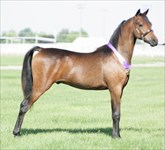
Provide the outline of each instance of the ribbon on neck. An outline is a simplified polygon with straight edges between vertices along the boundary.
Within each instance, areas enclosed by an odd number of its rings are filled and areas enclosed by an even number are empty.
[[[131,64],[128,64],[121,54],[117,51],[115,47],[109,42],[107,45],[114,53],[120,62],[126,70],[130,70],[131,66]]]

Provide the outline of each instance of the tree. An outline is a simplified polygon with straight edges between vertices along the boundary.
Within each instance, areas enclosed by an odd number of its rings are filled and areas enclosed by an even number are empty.
[[[35,35],[35,33],[29,28],[25,28],[21,30],[20,31],[18,34],[18,36],[23,37],[34,37]],[[34,43],[36,41],[33,39],[28,39],[24,42],[30,43]]]
[[[30,28],[26,28],[22,30],[17,34],[21,37],[34,37],[35,35],[35,34]]]
[[[79,31],[69,31],[69,29],[63,29],[57,34],[56,41],[59,42],[73,42],[76,38],[80,36],[80,35]],[[88,37],[88,33],[86,31],[82,30],[81,32],[81,36],[84,37]]]

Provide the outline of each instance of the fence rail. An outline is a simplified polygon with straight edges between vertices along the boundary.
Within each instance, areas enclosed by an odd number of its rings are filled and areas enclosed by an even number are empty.
[[[56,39],[54,38],[49,38],[34,36],[36,37],[0,37],[0,43],[6,43],[7,44],[20,43],[18,44],[23,43],[21,44],[28,43],[37,43],[35,44],[40,43],[56,43]]]

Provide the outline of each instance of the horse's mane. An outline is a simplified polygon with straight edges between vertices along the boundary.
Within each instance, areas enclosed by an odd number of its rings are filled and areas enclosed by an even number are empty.
[[[111,37],[109,42],[116,48],[117,48],[119,37],[121,33],[122,26],[125,21],[126,20],[122,21],[113,33]],[[96,52],[100,52],[98,51],[105,52],[103,53],[112,52],[108,50],[110,49],[106,46],[108,45],[104,45],[96,49]]]
[[[119,37],[121,33],[122,26],[125,21],[125,20],[120,23],[120,24],[113,33],[111,37],[109,42],[116,48],[117,48]]]

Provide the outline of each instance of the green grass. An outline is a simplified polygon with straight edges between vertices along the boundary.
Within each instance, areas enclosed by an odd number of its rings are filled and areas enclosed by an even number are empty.
[[[22,128],[21,137],[17,138],[13,137],[12,132],[17,116],[20,103],[22,100],[21,79],[21,75],[20,71],[1,71],[1,108],[1,120],[0,118],[1,126],[1,149],[12,149],[10,150],[19,149],[121,149],[125,149],[129,150],[136,149],[138,150],[151,149],[155,150],[160,149],[165,149],[165,130],[164,126],[165,124],[164,111],[165,100],[164,93],[165,92],[164,85],[164,67],[152,67],[150,68],[132,68],[130,80],[124,91],[121,109],[121,133],[122,139],[118,140],[114,140],[111,136],[112,128],[111,109],[109,91],[88,91],[76,89],[65,85],[55,85],[37,101],[26,115]],[[143,58],[140,59],[145,62]]]
[[[132,60],[132,64],[147,64],[150,63],[148,64],[152,63],[163,62],[165,61],[165,58],[163,57],[148,57],[142,56],[144,57],[140,56],[135,56],[137,57],[133,57]]]
[[[15,55],[16,56],[12,55],[6,56],[7,55],[2,55],[0,59],[1,59],[1,66],[19,66],[23,64],[23,62],[24,56],[23,56],[19,55],[21,56]]]

